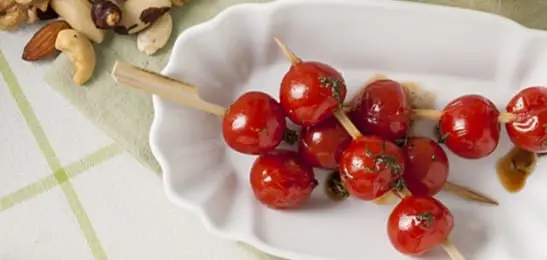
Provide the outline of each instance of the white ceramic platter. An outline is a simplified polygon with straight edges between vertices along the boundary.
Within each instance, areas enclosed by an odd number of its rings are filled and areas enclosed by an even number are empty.
[[[283,0],[265,4],[244,4],[228,9],[210,21],[192,28],[179,36],[164,74],[195,84],[204,99],[227,106],[242,93],[249,90],[262,90],[277,98],[280,80],[290,66],[272,40],[274,34],[284,40],[292,50],[304,59],[321,61],[332,65],[343,73],[348,83],[350,95],[375,73],[383,73],[393,79],[414,81],[437,95],[437,107],[441,108],[452,99],[460,95],[472,93],[488,96],[501,110],[517,90],[536,84],[547,84],[547,33],[526,29],[513,22],[497,16],[473,11],[397,1],[345,0]],[[219,118],[154,97],[155,118],[151,133],[151,147],[163,169],[166,194],[171,201],[198,214],[209,229],[219,236],[248,243],[268,253],[289,259],[340,260],[371,259],[406,259],[392,248],[386,234],[386,220],[393,206],[380,206],[351,199],[341,203],[329,202],[320,187],[316,189],[311,200],[304,208],[290,211],[275,211],[262,206],[253,197],[248,180],[249,170],[254,158],[231,151],[223,142]],[[468,259],[521,260],[547,260],[547,166],[542,160],[523,191],[515,194],[508,194],[498,181],[494,168],[495,160],[509,150],[511,146],[503,130],[503,138],[496,152],[486,159],[470,161],[457,158],[449,152],[451,167],[450,180],[483,192],[500,200],[500,207],[490,207],[468,202],[441,191],[438,197],[454,214],[456,226],[450,238]],[[432,122],[423,122],[417,131],[429,136]],[[447,259],[440,249],[427,255],[427,259]],[[320,182],[325,173],[316,172]]]

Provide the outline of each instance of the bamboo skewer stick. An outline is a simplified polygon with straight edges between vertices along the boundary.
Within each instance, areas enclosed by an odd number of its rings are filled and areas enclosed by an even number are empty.
[[[444,112],[440,110],[424,109],[413,109],[412,112],[412,117],[416,119],[441,120],[440,119],[441,117],[443,113]],[[501,112],[499,116],[498,117],[498,121],[503,124],[508,123],[510,123],[516,120],[517,120],[517,115],[513,113],[505,112]]]
[[[475,201],[482,202],[486,204],[489,204],[498,206],[499,202],[477,192],[471,190],[465,187],[449,182],[448,182],[444,185],[443,190],[451,192]]]
[[[187,83],[181,82],[165,76],[138,68],[128,64],[116,61],[112,71],[112,75],[116,82],[120,84],[126,85],[160,96],[169,100],[175,102],[219,116],[225,116],[226,108],[203,100],[200,98],[194,86]]]
[[[333,114],[344,128],[353,139],[356,139],[362,136],[361,132],[354,125],[344,112],[343,110],[338,110]],[[281,40],[274,36],[274,40],[290,62],[292,66],[297,65],[303,61],[291,51]],[[465,260],[461,253],[453,243],[447,238],[441,245],[446,252],[452,260]],[[401,199],[406,196],[410,196],[412,194],[405,188],[403,188],[403,191],[399,192],[395,191],[395,194]]]
[[[221,106],[204,101],[198,95],[193,85],[183,82],[149,71],[118,61],[116,61],[111,74],[118,83],[139,89],[152,94],[160,96],[171,101],[222,117],[227,109]],[[499,205],[496,201],[479,193],[462,186],[452,183],[447,183],[443,189],[465,199],[477,202],[488,204]],[[342,112],[337,115],[342,120],[348,120],[349,124],[355,127],[347,117]],[[355,134],[361,135],[361,133],[355,128],[353,132]]]

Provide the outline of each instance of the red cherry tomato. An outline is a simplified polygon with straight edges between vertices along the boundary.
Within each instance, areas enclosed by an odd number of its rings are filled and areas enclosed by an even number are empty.
[[[371,83],[362,90],[354,100],[353,107],[350,117],[360,131],[364,133],[379,136],[388,140],[395,140],[406,136],[410,123],[410,117],[412,110],[411,106],[403,88],[398,82],[390,80],[378,80]]]
[[[495,105],[487,98],[477,95],[464,95],[450,102],[444,109],[439,124],[439,129],[441,138],[448,148],[457,155],[463,158],[472,159],[476,159],[488,156],[495,150],[499,142],[500,134],[500,125],[498,121],[499,112]]]
[[[333,116],[313,126],[307,127],[303,127],[300,133],[300,137],[298,145],[299,152],[313,167],[332,170],[333,169],[338,169],[340,164],[340,158],[345,149],[351,143],[352,138]]]
[[[395,249],[404,254],[409,255],[420,255],[430,250],[444,242],[451,232],[454,226],[453,217],[449,210],[440,202],[432,197],[409,196],[402,199],[398,205],[394,208],[389,217],[387,228],[389,238]]]
[[[280,89],[280,103],[285,110],[287,115],[294,123],[304,126],[310,126],[318,123],[332,116],[335,111],[339,109],[343,103],[346,96],[346,85],[342,76],[338,71],[328,65],[318,62],[304,62],[299,64],[293,65],[283,78]]]
[[[345,186],[350,194],[355,197],[366,201],[375,199],[383,195],[394,187],[402,176],[405,169],[405,162],[404,155],[401,148],[391,142],[375,136],[363,136],[354,140],[344,152],[340,162],[340,173]]]
[[[222,128],[224,140],[231,148],[241,153],[248,154],[258,154],[273,150],[282,140],[286,127],[285,114],[280,104],[267,94],[262,92],[252,91],[240,96],[229,108],[223,119]]]
[[[281,149],[277,149],[261,155],[255,160],[250,173],[250,183],[256,198],[265,205],[271,208],[282,209],[293,208],[299,206],[307,200],[318,183],[315,178],[313,169],[297,152]]]
[[[509,112],[517,114],[517,120],[513,122],[506,124],[506,129],[511,140],[516,146],[527,151],[537,153],[542,153],[547,152],[547,88],[543,87],[531,87],[522,90],[514,96],[508,104],[506,110]]]
[[[449,162],[446,154],[442,148],[437,143],[431,139],[423,137],[411,137],[406,142],[406,144],[403,149],[406,160],[406,167],[403,175],[407,188],[413,195],[422,196],[433,196],[440,192],[447,181],[449,170]]]

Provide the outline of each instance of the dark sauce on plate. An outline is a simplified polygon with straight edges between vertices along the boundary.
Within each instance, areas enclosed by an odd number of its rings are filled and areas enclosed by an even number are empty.
[[[515,147],[508,152],[508,153],[498,160],[496,167],[498,177],[502,185],[508,192],[515,193],[521,191],[524,186],[525,186],[527,179],[534,170],[537,163],[537,159],[540,155]]]

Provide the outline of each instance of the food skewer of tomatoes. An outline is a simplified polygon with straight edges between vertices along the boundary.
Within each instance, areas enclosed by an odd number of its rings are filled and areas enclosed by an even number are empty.
[[[295,142],[294,134],[286,126],[285,114],[279,103],[266,93],[258,91],[250,91],[243,94],[227,109],[221,106],[204,100],[200,98],[194,86],[151,72],[117,61],[114,66],[112,74],[116,81],[163,97],[167,99],[223,118],[222,131],[224,139],[228,146],[241,153],[255,155],[270,151],[277,147],[283,140]]]
[[[496,149],[500,136],[501,124],[504,124],[510,139],[515,146],[529,152],[542,153],[547,151],[547,87],[534,86],[525,88],[515,94],[506,106],[506,112],[499,112],[493,102],[486,98],[478,95],[466,95],[456,98],[446,105],[442,111],[426,110],[412,110],[415,117],[439,120],[439,130],[441,138],[448,148],[461,157],[469,159],[478,159],[488,156]]]
[[[475,135],[489,136],[486,147],[469,152],[457,153],[458,148],[451,145],[447,144],[451,150],[456,150],[456,154],[466,158],[474,159],[483,157],[489,155],[495,148],[496,142],[493,140],[499,138],[499,124],[504,124],[510,139],[515,146],[530,152],[537,153],[542,153],[547,152],[547,88],[542,86],[532,86],[521,90],[513,96],[506,106],[506,112],[499,112],[491,101],[483,97],[476,95],[467,95],[459,97],[450,102],[442,111],[422,109],[413,109],[413,116],[417,118],[436,120],[440,121],[441,136],[445,135],[448,137],[457,125],[465,124],[470,126],[479,125],[487,131],[480,131],[481,127],[477,127]],[[452,136],[458,136],[457,132]],[[479,140],[476,142],[485,143]]]
[[[500,113],[491,101],[478,95],[466,95],[453,100],[440,112],[439,125],[439,130],[442,140],[451,151],[460,157],[470,159],[478,159],[490,155],[498,145],[500,134],[500,124],[498,120]],[[409,130],[412,120],[411,115],[417,112],[426,111],[430,112],[436,110],[412,109],[413,101],[409,94],[409,89],[398,82],[385,78],[381,78],[370,82],[359,92],[353,102],[353,108],[349,114],[350,117],[360,131],[366,134],[376,135],[391,141],[405,138]]]
[[[344,151],[352,141],[352,137],[347,132],[337,119],[333,117],[325,120],[316,125],[302,128],[299,134],[298,145],[298,152],[315,168],[330,170],[338,170],[340,166],[340,160]],[[420,176],[421,182],[430,182],[427,186],[432,187],[432,183],[439,184],[436,180],[443,179],[444,174],[439,174],[437,168],[435,176],[433,176],[425,170],[430,168],[427,162],[435,167],[448,168],[442,165],[448,163],[448,159],[444,160],[446,155],[440,146],[434,141],[430,139],[421,137],[409,137],[405,142],[404,149],[411,161],[419,157],[415,154],[425,153],[429,153],[429,161],[421,159],[417,161],[413,176]],[[443,189],[447,191],[455,193],[459,196],[492,205],[498,205],[498,202],[486,196],[450,182],[444,182],[431,189]],[[380,203],[388,202],[393,200],[388,200]],[[414,149],[408,149],[411,147],[417,147]],[[447,174],[448,170],[443,171]]]
[[[116,60],[112,73],[113,77],[118,83],[127,85],[162,97],[174,102],[200,110],[221,117],[225,117],[227,109],[221,106],[204,101],[198,96],[194,86],[187,83],[178,81],[174,79],[121,62]],[[468,188],[449,182],[442,188],[462,198],[482,203],[498,205],[496,201]],[[275,131],[263,131],[263,133],[267,133],[274,137],[267,138],[266,140],[272,140],[272,139],[279,140],[279,130]],[[256,148],[256,143],[247,144],[251,150]],[[286,133],[284,140],[289,139],[295,139],[291,135]],[[270,111],[269,113],[273,114],[273,118],[277,120],[279,117]],[[244,100],[247,98],[241,97],[237,100]],[[282,121],[274,125],[282,125]],[[262,100],[269,100],[267,97]],[[260,94],[257,96],[265,96]],[[274,143],[270,141],[269,144]]]
[[[424,219],[417,221],[430,225],[434,225],[434,230],[423,232],[418,236],[419,240],[428,241],[426,248],[421,248],[420,252],[411,252],[400,246],[394,246],[399,251],[406,254],[423,253],[438,245],[442,245],[445,250],[453,260],[464,259],[458,249],[448,240],[448,236],[453,227],[452,215],[446,207],[432,197],[416,197],[409,194],[408,190],[404,189],[403,173],[405,172],[405,158],[402,149],[392,142],[377,136],[363,136],[340,107],[333,113],[336,118],[353,139],[342,155],[340,166],[340,174],[349,193],[353,196],[366,201],[375,199],[396,188],[404,190],[408,195],[402,195],[402,200],[394,210],[388,222],[390,227],[399,225],[400,212],[405,212],[405,207],[414,206],[409,208],[414,211],[429,210],[426,214],[419,215]],[[291,64],[291,68],[284,78],[291,78],[294,71],[301,72],[303,78],[312,78],[316,75],[305,74],[305,68],[300,71],[300,66],[306,66],[301,59],[294,54],[280,39],[274,39]],[[414,231],[412,235],[389,228],[389,234],[391,241],[397,245],[401,242],[396,235],[404,236],[408,239],[416,239]],[[307,93],[320,91],[327,87],[312,83],[305,86]],[[299,87],[305,87],[301,83],[297,83]],[[430,226],[420,228],[429,230]],[[284,92],[284,86],[283,82],[281,92]],[[343,81],[341,77],[336,80]]]

